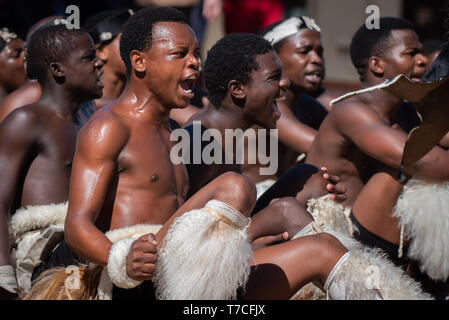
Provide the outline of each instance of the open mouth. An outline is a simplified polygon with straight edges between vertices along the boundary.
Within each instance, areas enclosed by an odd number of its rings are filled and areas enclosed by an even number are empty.
[[[192,74],[184,80],[183,80],[180,82],[180,86],[187,97],[188,96],[189,98],[193,98],[194,94],[193,89],[195,85],[196,81],[198,77],[197,74]]]
[[[322,80],[322,78],[323,74],[321,70],[316,70],[305,74],[305,79],[309,82],[315,84],[319,84]]]
[[[104,85],[101,80],[102,74],[103,76],[104,71],[102,70],[101,72],[97,73],[96,80],[97,85],[101,87],[102,89],[104,86]]]
[[[277,104],[277,100],[276,100],[272,103],[273,115],[274,120],[278,120],[280,118],[281,114],[280,110],[279,109]],[[282,98],[283,97],[279,98],[282,99]]]

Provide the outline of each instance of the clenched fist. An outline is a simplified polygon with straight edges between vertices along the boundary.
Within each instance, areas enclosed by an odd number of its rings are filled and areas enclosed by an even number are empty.
[[[126,270],[129,277],[135,280],[141,281],[146,280],[151,280],[155,271],[155,264],[157,260],[157,243],[154,234],[150,233],[142,236],[132,243],[131,247],[126,259]]]

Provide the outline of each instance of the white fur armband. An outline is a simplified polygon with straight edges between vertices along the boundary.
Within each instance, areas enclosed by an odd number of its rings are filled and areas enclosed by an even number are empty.
[[[127,273],[126,268],[126,259],[129,252],[132,244],[135,240],[134,238],[125,238],[114,243],[111,248],[109,254],[107,269],[108,275],[112,283],[118,287],[126,289],[137,287],[142,281],[138,281],[130,278]]]
[[[0,287],[1,287],[8,291],[12,293],[16,293],[17,288],[18,288],[15,274],[14,269],[11,265],[4,265],[0,266]]]

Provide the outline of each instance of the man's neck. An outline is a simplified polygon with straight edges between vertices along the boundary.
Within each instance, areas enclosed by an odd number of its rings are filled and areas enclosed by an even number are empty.
[[[42,93],[38,103],[40,103],[47,106],[54,111],[56,115],[63,119],[69,119],[75,121],[77,112],[78,112],[80,104],[84,102],[60,85],[54,84],[41,84],[42,89]]]
[[[139,121],[146,122],[156,125],[168,125],[169,117],[171,109],[163,105],[152,92],[143,86],[136,83],[131,79],[125,87],[119,98],[120,109],[126,117],[132,118]]]
[[[235,106],[227,106],[226,104],[222,104],[219,108],[211,105],[205,112],[204,117],[207,123],[213,124],[213,127],[218,130],[224,132],[225,129],[241,129],[244,131],[248,129],[254,125],[254,124],[245,119],[243,113],[239,107]]]
[[[302,94],[307,93],[304,91],[297,87],[293,88],[294,87],[290,87],[289,89],[285,91],[285,103],[289,108],[293,110],[294,107],[300,98]]]
[[[104,72],[101,80],[104,84],[103,95],[104,98],[109,98],[114,99],[118,98],[123,90],[124,87],[126,82],[126,78],[121,77],[116,74],[110,67],[107,67],[107,63],[103,68]]]

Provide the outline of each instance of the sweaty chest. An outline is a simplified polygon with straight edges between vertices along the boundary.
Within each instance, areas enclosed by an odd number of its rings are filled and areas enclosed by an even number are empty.
[[[184,187],[187,183],[187,177],[186,170],[184,165],[174,165],[170,157],[170,151],[175,142],[170,142],[169,133],[152,129],[148,130],[135,130],[131,136],[126,146],[120,154],[119,159],[118,168],[119,172],[126,172],[127,176],[132,176],[135,182],[141,187],[161,190],[172,189],[180,192],[184,192]]]

